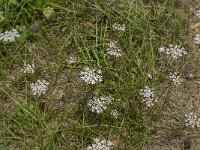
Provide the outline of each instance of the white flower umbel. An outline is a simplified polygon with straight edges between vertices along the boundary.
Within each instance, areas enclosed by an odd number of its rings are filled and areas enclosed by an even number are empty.
[[[112,110],[111,113],[115,118],[118,118],[119,114],[117,110]]]
[[[182,83],[183,79],[179,76],[177,72],[173,72],[175,73],[170,73],[170,76],[169,77],[174,84],[176,85],[180,85]]]
[[[185,116],[185,126],[194,128],[195,127],[200,127],[200,118],[198,118],[195,114],[191,112],[190,114],[186,115]]]
[[[169,45],[168,49],[167,47],[166,50],[166,54],[170,56],[175,59],[181,57],[182,57],[182,56],[187,54],[187,52],[184,47],[182,47],[178,45]]]
[[[80,74],[79,74],[81,79],[85,81],[86,83],[90,84],[94,84],[98,82],[102,82],[103,81],[102,76],[102,74],[101,70],[93,69],[91,69],[87,67],[86,69],[85,67],[83,72],[82,70]]]
[[[195,14],[200,20],[200,10],[197,10],[195,13]]]
[[[165,47],[161,46],[163,47],[158,48],[158,50],[160,53],[164,53],[165,51]]]
[[[108,45],[109,47],[107,49],[107,53],[112,56],[118,57],[122,55],[121,52],[121,51],[117,45],[117,42],[115,41],[111,41]]]
[[[4,33],[0,33],[0,40],[4,41],[5,42],[13,42],[17,39],[15,38],[19,38],[20,36],[20,35],[16,29],[12,29],[11,31],[5,31]]]
[[[173,45],[171,44],[167,47],[162,47],[158,48],[158,51],[161,53],[163,53],[169,56],[174,59],[176,59],[183,56],[187,54],[187,52],[184,47],[182,47],[178,45]]]
[[[108,105],[110,105],[114,99],[110,96],[105,97],[101,96],[100,97],[94,96],[93,99],[88,102],[88,106],[89,106],[92,112],[96,112],[98,114],[103,113],[103,111],[107,109]]]
[[[196,34],[195,39],[194,37],[194,41],[195,43],[200,45],[200,34]]]
[[[28,64],[29,65],[25,65],[25,68],[23,72],[26,73],[34,74],[35,72],[35,67],[32,63],[32,65]]]
[[[76,58],[71,56],[72,57],[69,57],[68,61],[67,59],[68,64],[72,64],[76,62]]]
[[[149,107],[153,106],[155,104],[153,103],[157,101],[154,100],[154,92],[153,88],[151,88],[147,86],[145,86],[143,90],[142,88],[139,93],[140,93],[140,94],[143,98],[143,102]]]
[[[96,138],[95,140],[94,138],[94,143],[90,146],[87,147],[87,150],[110,150],[112,145],[113,145],[111,141],[107,140],[102,139],[104,140],[102,140],[98,138]]]
[[[112,26],[114,30],[124,32],[125,30],[125,24],[122,24],[122,25],[118,23],[114,23]]]
[[[34,96],[35,95],[42,96],[40,95],[45,94],[48,88],[49,82],[48,82],[44,80],[37,80],[37,82],[36,83],[32,83],[31,86],[31,90]]]
[[[153,78],[152,74],[148,73],[147,72],[146,77],[151,80]]]

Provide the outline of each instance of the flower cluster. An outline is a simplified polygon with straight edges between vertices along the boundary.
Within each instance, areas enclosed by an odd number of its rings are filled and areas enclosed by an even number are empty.
[[[196,34],[195,39],[194,37],[194,41],[195,43],[200,45],[200,34]]]
[[[102,113],[106,108],[107,110],[108,105],[110,105],[113,100],[114,99],[110,96],[105,97],[101,96],[100,97],[96,96],[94,96],[93,99],[88,102],[88,106],[89,106],[92,112],[96,112],[98,114]]]
[[[160,53],[164,53],[168,55],[174,59],[176,59],[180,57],[182,57],[182,56],[187,54],[187,52],[184,47],[178,46],[180,45],[173,45],[171,44],[167,47],[162,47],[158,48],[158,50]]]
[[[3,20],[4,22],[5,17],[4,19],[3,12],[0,11],[0,24]]]
[[[112,56],[118,57],[122,55],[121,52],[121,51],[117,45],[117,42],[115,41],[111,41],[108,45],[109,47],[107,49],[107,53]]]
[[[42,96],[40,95],[45,94],[48,88],[49,82],[48,82],[44,80],[37,80],[37,82],[36,83],[32,83],[31,86],[31,90],[34,96],[35,95]]]
[[[117,111],[118,110],[112,110],[111,113],[115,118],[118,118],[119,114]]]
[[[44,9],[43,13],[47,19],[51,17],[50,16],[54,13],[54,9],[51,7],[48,7],[44,8]]]
[[[147,86],[145,86],[143,90],[142,88],[139,93],[140,93],[141,96],[143,96],[143,102],[149,107],[150,107],[154,105],[153,101],[155,101],[154,98],[154,92],[153,88],[151,88]]]
[[[72,57],[69,57],[68,61],[67,59],[68,64],[72,64],[76,62],[76,58],[71,56]]]
[[[158,50],[160,53],[164,53],[165,51],[165,47],[161,46],[163,47],[158,48]]]
[[[200,10],[197,10],[195,14],[200,20]]]
[[[173,72],[175,73],[170,73],[170,76],[169,77],[174,84],[176,85],[180,85],[183,80],[182,80],[180,76],[179,77],[177,72]]]
[[[100,140],[99,138],[95,138],[97,139],[94,139],[94,143],[90,146],[87,147],[87,150],[110,150],[112,145],[113,145],[111,141],[107,140]]]
[[[11,31],[5,31],[4,33],[0,33],[0,40],[3,40],[5,42],[13,42],[17,39],[15,38],[19,38],[20,36],[20,35],[16,29],[12,29]]]
[[[122,25],[118,23],[114,23],[112,27],[113,27],[114,30],[124,32],[125,30],[125,24],[122,24]]]
[[[153,78],[152,74],[148,73],[147,72],[146,77],[151,80]]]
[[[35,72],[35,67],[32,63],[32,65],[28,64],[29,65],[25,65],[25,68],[23,72],[26,73],[34,74]]]
[[[200,127],[200,118],[198,118],[195,114],[191,113],[189,115],[185,115],[185,126],[194,128],[195,127]]]
[[[83,72],[82,70],[80,74],[79,74],[81,79],[85,81],[86,83],[90,84],[94,84],[98,82],[102,82],[103,81],[102,78],[102,74],[101,70],[91,69],[87,67],[86,69],[85,67]]]

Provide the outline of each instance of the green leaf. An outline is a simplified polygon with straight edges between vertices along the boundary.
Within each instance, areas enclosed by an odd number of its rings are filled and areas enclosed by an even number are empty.
[[[9,3],[15,5],[17,5],[18,1],[17,3],[17,0],[9,0]]]

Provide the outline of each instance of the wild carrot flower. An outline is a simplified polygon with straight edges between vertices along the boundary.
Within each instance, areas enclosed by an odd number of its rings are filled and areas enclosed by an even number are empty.
[[[29,65],[25,65],[25,68],[23,72],[26,73],[34,74],[35,72],[35,67],[32,63],[32,65],[28,64]]]
[[[91,69],[87,67],[86,69],[85,67],[83,72],[82,70],[80,74],[79,74],[81,79],[85,81],[86,83],[90,84],[94,84],[98,82],[102,82],[103,81],[102,78],[102,74],[101,70]]]
[[[154,99],[154,92],[153,88],[151,88],[147,86],[145,86],[143,90],[142,88],[139,93],[143,98],[143,102],[149,107],[153,106],[154,104],[154,100],[156,102]]]
[[[186,115],[185,116],[185,126],[194,128],[195,127],[200,127],[200,118],[198,118],[195,114],[191,112],[190,114]]]
[[[44,9],[43,13],[47,19],[51,17],[50,16],[54,13],[54,9],[51,7],[48,7],[44,8]]]
[[[195,13],[195,14],[200,20],[200,10],[197,10]]]
[[[118,57],[122,55],[121,52],[121,51],[117,45],[117,42],[115,41],[111,41],[108,45],[109,47],[107,49],[107,53],[112,56]]]
[[[34,96],[35,95],[42,96],[40,95],[45,94],[48,88],[49,82],[48,82],[44,80],[37,80],[37,82],[36,83],[32,83],[31,86],[31,90]]]
[[[20,36],[20,35],[16,29],[12,29],[11,31],[5,31],[4,33],[0,33],[0,40],[4,41],[5,42],[13,42],[17,39],[15,38],[19,38]]]
[[[115,118],[118,118],[119,114],[117,110],[112,110],[111,113]]]
[[[71,56],[72,57],[69,57],[68,61],[67,59],[68,64],[72,64],[76,62],[76,58]]]
[[[175,73],[170,73],[170,76],[169,77],[174,84],[176,85],[180,85],[181,84],[183,80],[182,79],[178,74],[177,72],[173,72]]]
[[[122,25],[118,23],[114,23],[112,27],[113,27],[114,30],[124,32],[125,30],[125,24],[122,24]]]
[[[110,150],[112,145],[113,145],[111,141],[107,140],[102,139],[104,140],[102,140],[98,138],[96,138],[95,140],[94,138],[94,143],[90,146],[87,147],[87,150]]]
[[[196,34],[195,39],[194,37],[194,41],[195,43],[200,45],[200,34]]]
[[[158,48],[158,50],[160,53],[164,53],[165,51],[165,47],[161,46],[163,47]]]
[[[173,45],[171,44],[167,47],[162,47],[158,48],[158,51],[161,53],[163,53],[169,56],[174,59],[176,59],[183,56],[187,54],[187,52],[184,47],[182,47],[178,45]]]
[[[101,97],[94,96],[93,99],[88,102],[88,106],[89,106],[92,112],[96,112],[98,114],[102,113],[103,111],[107,109],[108,105],[110,105],[112,103],[113,99],[111,96],[105,96],[107,97],[99,96]]]
[[[153,78],[152,75],[153,74],[148,73],[147,72],[146,77],[151,80]]]

